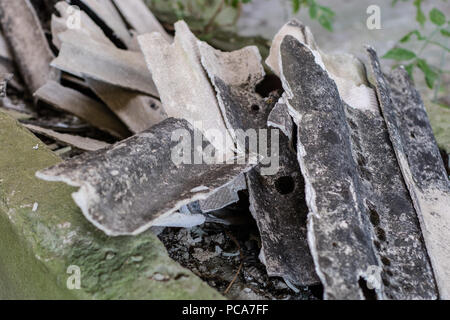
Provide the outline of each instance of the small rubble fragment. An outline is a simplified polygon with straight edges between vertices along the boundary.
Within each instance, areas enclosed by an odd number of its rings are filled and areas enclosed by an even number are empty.
[[[13,75],[11,74],[4,74],[0,73],[0,98],[2,98],[6,96],[7,83],[12,79]]]
[[[240,175],[229,184],[224,187],[219,189],[206,199],[199,201],[198,205],[201,212],[206,213],[219,210],[239,201],[238,192],[247,189],[246,181],[244,174]]]
[[[30,92],[33,93],[51,79],[56,80],[59,78],[59,73],[49,65],[54,57],[51,51],[35,11],[29,0],[18,0],[14,1],[0,1],[0,24],[19,69],[22,76]]]
[[[152,226],[155,219],[174,212],[184,205],[194,201],[207,198],[214,190],[227,184],[240,174],[251,169],[247,165],[233,164],[214,165],[202,164],[176,164],[172,159],[172,154],[180,142],[172,140],[172,133],[180,129],[189,133],[191,138],[196,134],[187,121],[170,118],[147,130],[101,151],[83,155],[37,173],[38,178],[50,181],[61,181],[80,188],[72,197],[90,222],[110,236],[129,235],[137,235]],[[197,192],[191,191],[201,186],[208,187]],[[191,156],[195,156],[197,149],[191,149]],[[205,142],[204,147],[210,145]]]
[[[294,129],[294,123],[288,111],[287,106],[284,101],[284,97],[281,97],[272,110],[269,115],[267,122],[267,126],[270,127],[277,128],[282,131],[285,136],[288,137],[289,141],[292,141]]]

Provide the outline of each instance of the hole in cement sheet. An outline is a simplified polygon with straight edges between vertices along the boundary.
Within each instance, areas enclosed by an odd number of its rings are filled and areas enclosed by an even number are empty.
[[[366,280],[361,277],[360,278],[358,282],[361,289],[366,300],[377,300],[377,298],[376,293],[374,289],[370,289],[368,288]]]
[[[254,105],[251,106],[251,110],[254,112],[259,112],[260,110],[260,109],[259,105],[254,104]]]
[[[280,80],[277,76],[272,74],[273,75],[266,75],[264,79],[264,80],[257,84],[256,89],[255,89],[258,94],[263,97],[267,97],[273,92],[278,90],[282,90],[282,84]]]
[[[289,176],[283,176],[285,177],[281,177],[275,181],[275,185],[276,189],[280,194],[285,195],[289,194],[293,192],[295,188],[295,183],[293,178]]]

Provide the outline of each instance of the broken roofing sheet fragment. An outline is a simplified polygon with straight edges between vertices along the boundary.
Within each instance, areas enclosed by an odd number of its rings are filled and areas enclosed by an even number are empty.
[[[160,101],[153,97],[141,94],[137,92],[129,90],[91,79],[86,79],[87,83],[97,96],[103,100],[107,105],[127,126],[134,134],[145,130],[167,118],[167,116]]]
[[[170,215],[184,205],[194,201],[206,198],[218,188],[227,184],[240,174],[248,170],[247,165],[229,164],[210,165],[206,164],[176,164],[172,159],[172,153],[180,142],[172,139],[173,132],[180,130],[194,137],[194,130],[187,121],[170,118],[145,131],[104,150],[83,155],[37,173],[37,177],[50,181],[62,181],[81,189],[72,195],[75,201],[89,221],[109,235],[136,235],[151,227],[157,218]],[[193,149],[191,144],[191,156],[198,151]],[[205,141],[203,146],[208,147]]]
[[[326,71],[317,61],[310,49],[292,36],[286,35],[281,43],[280,52],[280,73],[287,96],[286,102],[298,128],[298,158],[306,185],[306,199],[310,213],[308,219],[308,240],[318,275],[324,286],[324,296],[328,299],[363,299],[363,293],[359,286],[360,279],[367,280],[371,289],[376,288],[380,293],[381,285],[379,262],[372,246],[372,237],[361,214],[361,203],[357,196],[360,192],[360,186],[354,161],[342,102],[335,84]]]
[[[288,138],[278,132],[271,132],[267,126],[267,119],[278,98],[271,96],[265,99],[255,92],[256,85],[265,77],[259,53],[255,47],[249,47],[229,53],[216,50],[203,42],[199,46],[203,64],[217,92],[217,97],[227,125],[237,143],[240,150],[248,150],[243,135],[253,130],[258,140],[253,140],[249,134],[249,142],[258,145],[256,150],[249,145],[250,152],[259,152],[262,157],[261,164],[246,174],[250,200],[250,210],[258,225],[262,242],[261,260],[265,264],[269,275],[282,277],[289,282],[301,285],[318,283],[306,238],[306,220],[307,210],[304,199],[304,183],[294,151],[290,149]],[[261,130],[268,130],[267,134],[263,134]]]
[[[130,130],[134,133],[141,132],[166,118],[166,116],[161,106],[160,101],[155,98],[113,85],[86,77],[86,82],[99,98],[103,100],[105,103]],[[81,10],[81,24],[80,28],[70,29],[70,32],[75,32],[84,37],[86,36],[94,40],[115,48],[114,44],[108,39],[100,27],[97,26],[94,21]],[[60,13],[61,17],[52,16],[52,31],[53,41],[56,47],[60,48],[62,44],[61,42],[60,35],[68,30],[70,16],[66,15],[69,5],[64,2],[58,2],[55,6]]]
[[[203,213],[207,213],[213,211],[225,208],[226,206],[230,205],[239,201],[238,192],[247,189],[245,175],[241,174],[229,184],[219,189],[207,198],[208,199],[198,201],[198,207]]]
[[[437,290],[426,248],[423,242],[421,228],[409,192],[405,185],[387,130],[383,117],[378,109],[368,110],[358,106],[357,107],[345,105],[346,116],[349,127],[354,158],[357,163],[357,168],[361,183],[361,196],[364,204],[363,212],[369,216],[370,223],[374,232],[373,243],[382,263],[382,271],[381,276],[384,286],[384,293],[387,299],[437,299]]]
[[[126,127],[121,122],[106,106],[75,90],[65,87],[54,81],[50,81],[35,92],[35,96],[40,100],[56,108],[70,113],[100,129],[118,138],[124,138],[130,135]]]
[[[283,95],[276,104],[270,113],[267,122],[267,126],[277,128],[281,130],[285,136],[289,138],[289,141],[291,141],[293,137],[294,127],[294,123],[288,111],[286,103],[284,101]]]
[[[61,1],[55,4],[55,9],[58,11],[59,15],[53,14],[51,18],[51,23],[52,41],[56,48],[60,49],[61,45],[61,41],[57,35],[66,31],[70,28],[70,30],[78,32],[96,41],[113,46],[114,46],[113,42],[106,36],[101,28],[82,10],[79,11],[79,21],[74,20],[74,10],[66,1]],[[81,23],[77,27],[73,23]]]
[[[82,9],[87,7],[89,9],[112,31],[112,36],[118,38],[128,49],[137,51],[139,49],[137,45],[120,14],[117,10],[112,0],[79,0],[73,1],[71,3],[79,5]]]
[[[260,165],[247,174],[247,180],[250,199],[250,210],[257,223],[261,236],[262,245],[261,260],[265,265],[270,276],[278,276],[296,285],[311,285],[319,282],[315,271],[313,262],[307,241],[307,219],[308,209],[305,201],[304,182],[295,154],[290,148],[290,144],[288,138],[281,134],[279,146],[279,172],[275,175],[262,175]]]
[[[159,33],[152,33],[139,36],[138,40],[145,57],[148,67],[151,71],[165,111],[169,117],[181,118],[189,121],[195,128],[199,129],[218,151],[218,157],[230,158],[234,156],[234,145],[222,117],[216,98],[215,93],[201,64],[199,54],[198,41],[183,20],[175,24],[176,35],[172,45]]]
[[[140,52],[136,52],[118,49],[109,45],[94,40],[80,33],[69,30],[58,35],[62,42],[61,49],[57,58],[51,62],[51,65],[61,70],[75,75],[81,77],[86,77],[124,88],[134,90],[154,96],[159,96],[152,79],[152,77],[146,66],[143,56]]]
[[[316,48],[312,53],[316,63],[324,68],[327,74],[335,83],[343,103],[344,115],[349,132],[347,136],[351,143],[351,154],[357,170],[357,181],[359,190],[356,194],[363,222],[368,226],[367,235],[373,238],[373,248],[379,257],[383,284],[382,297],[390,299],[429,299],[438,297],[429,260],[422,239],[420,227],[408,191],[405,186],[393,149],[388,138],[387,129],[379,110],[375,91],[368,85],[364,67],[358,60],[350,55],[329,55],[319,50],[308,30],[296,21],[292,21],[287,28],[301,42],[308,38],[310,48]],[[272,48],[273,55],[278,52],[276,48]],[[284,37],[287,33],[282,30],[280,34]],[[298,114],[290,107],[291,114]],[[284,80],[285,86],[289,88],[289,84]],[[309,101],[309,96],[305,96],[305,101]]]
[[[35,133],[40,134],[49,138],[53,139],[66,145],[68,145],[84,151],[94,151],[102,149],[109,146],[109,144],[105,142],[85,137],[72,135],[68,134],[59,133],[55,131],[37,126],[29,124],[24,124],[25,127]]]
[[[50,79],[58,79],[59,73],[48,65],[54,57],[50,49],[36,13],[29,0],[18,0],[14,1],[2,0],[0,3],[0,24],[4,34],[7,39],[14,56],[22,76],[31,93],[33,93]]]
[[[376,53],[372,48],[368,48],[371,72],[377,91],[383,113],[389,132],[390,138],[395,149],[399,165],[403,173],[405,183],[408,187],[422,227],[423,235],[439,290],[440,298],[450,300],[450,185],[423,103],[417,90],[413,87],[405,70],[399,69],[393,71],[391,75],[385,78],[382,72]]]
[[[318,273],[325,287],[325,298],[362,297],[360,287],[365,282],[370,289],[374,287],[379,298],[398,299],[432,299],[438,296],[426,250],[422,242],[421,232],[417,217],[396,160],[395,153],[388,140],[387,129],[380,113],[373,89],[369,87],[360,70],[364,70],[360,63],[349,56],[326,55],[303,44],[303,38],[285,36],[280,49],[280,64],[281,76],[287,95],[286,103],[298,127],[298,140],[299,160],[307,186],[307,198],[310,211],[309,224],[309,240]]]
[[[125,18],[129,24],[139,35],[142,34],[155,32],[159,32],[166,40],[171,42],[173,39],[165,30],[146,5],[143,0],[113,0],[115,4],[118,8],[120,12]]]

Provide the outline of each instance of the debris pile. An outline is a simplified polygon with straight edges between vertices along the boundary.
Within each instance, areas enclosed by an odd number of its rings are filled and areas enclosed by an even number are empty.
[[[318,47],[308,27],[295,20],[286,24],[275,37],[266,64],[281,81],[282,91],[275,86],[264,95],[257,89],[267,76],[257,47],[248,47],[232,52],[222,52],[197,39],[184,21],[176,22],[174,38],[167,33],[141,0],[74,1],[82,11],[62,1],[55,4],[58,14],[51,17],[51,47],[47,40],[40,22],[29,0],[13,1],[0,0],[0,18],[3,34],[11,50],[4,50],[0,35],[0,58],[10,61],[14,57],[21,75],[37,106],[43,105],[71,115],[108,136],[105,140],[60,132],[28,122],[24,125],[35,133],[87,153],[36,173],[40,179],[63,182],[80,189],[72,196],[86,218],[109,236],[136,235],[152,227],[194,227],[206,222],[230,225],[235,222],[220,215],[239,201],[243,193],[248,197],[249,210],[258,228],[261,244],[259,257],[269,276],[282,278],[290,288],[322,283],[324,299],[450,299],[450,184],[421,99],[403,68],[384,75],[374,49],[367,47],[367,64],[348,54],[327,54]],[[194,254],[206,261],[214,257],[200,257],[203,251],[195,247]],[[11,72],[11,66],[0,64],[5,70]]]

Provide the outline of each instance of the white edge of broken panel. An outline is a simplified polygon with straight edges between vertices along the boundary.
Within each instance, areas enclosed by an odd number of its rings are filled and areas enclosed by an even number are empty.
[[[273,72],[281,78],[279,60],[281,43],[287,35],[292,36],[304,45],[311,51],[315,58],[316,63],[322,67],[328,74],[331,79],[335,82],[342,100],[352,108],[379,114],[379,106],[375,91],[369,85],[365,76],[363,63],[353,55],[346,53],[328,54],[320,50],[315,41],[310,29],[301,22],[294,19],[284,25],[278,33],[274,37],[269,56],[266,60],[266,64],[271,68]],[[304,32],[300,29],[300,25],[304,27]]]

